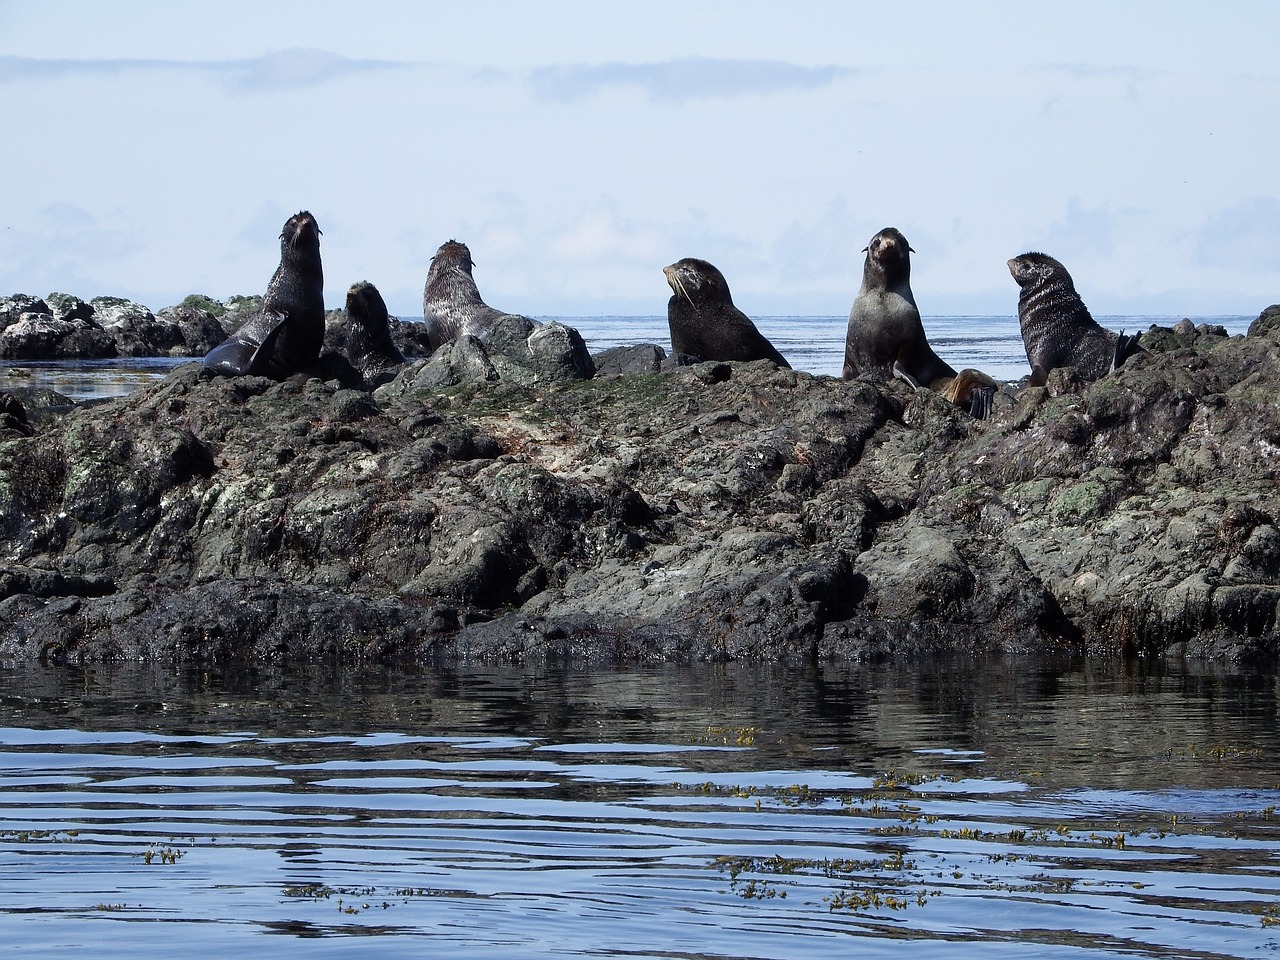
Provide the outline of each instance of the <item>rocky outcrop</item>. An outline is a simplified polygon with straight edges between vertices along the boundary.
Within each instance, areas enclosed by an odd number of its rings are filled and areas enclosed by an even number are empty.
[[[783,370],[766,361],[663,367],[662,372],[607,375],[607,369],[662,367],[660,350],[602,359],[592,380],[566,374],[577,352],[569,336],[548,336],[547,359],[502,371],[489,346],[463,339],[372,390],[316,379],[215,378],[191,363],[142,393],[0,432],[0,656],[61,661],[137,657],[210,663],[358,659],[567,658],[600,660],[871,658],[950,652],[1029,651],[1276,658],[1280,603],[1280,330],[1236,338],[1192,327],[1143,333],[1150,352],[1092,385],[1057,370],[1046,387],[999,392],[990,420],[975,422],[932,391]]]
[[[99,297],[87,302],[73,296],[55,293],[44,299],[21,294],[0,299],[0,359],[37,360],[109,359],[114,357],[201,356],[225,337],[224,329],[210,312],[185,305],[167,309],[157,316],[139,303],[115,297]]]

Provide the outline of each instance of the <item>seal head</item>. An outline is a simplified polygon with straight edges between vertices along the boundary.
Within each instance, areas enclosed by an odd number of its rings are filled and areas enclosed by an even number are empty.
[[[732,361],[770,360],[782,367],[791,367],[788,362],[745,314],[734,306],[728,285],[722,273],[708,261],[686,257],[662,269],[673,294],[668,303],[668,319],[673,351],[703,360]]]
[[[1044,385],[1052,368],[1073,366],[1085,381],[1097,380],[1122,365],[1128,357],[1143,351],[1139,344],[1139,334],[1131,337],[1104,328],[1094,320],[1077,292],[1070,274],[1058,260],[1039,252],[1029,252],[1008,260],[1007,265],[1020,290],[1018,309],[1020,327],[1031,372],[1030,386]]]
[[[281,380],[315,365],[319,357],[324,338],[323,276],[319,240],[321,233],[315,218],[304,210],[285,222],[281,235],[281,261],[267,288],[260,311],[204,357],[203,365],[219,374],[230,376],[250,374]]]

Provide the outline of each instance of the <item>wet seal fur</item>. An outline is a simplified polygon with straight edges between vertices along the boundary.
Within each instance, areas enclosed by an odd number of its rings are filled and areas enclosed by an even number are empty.
[[[1029,252],[1008,260],[1008,267],[1020,290],[1018,308],[1020,326],[1031,374],[1028,386],[1045,385],[1052,368],[1074,367],[1083,380],[1094,381],[1119,368],[1130,356],[1144,352],[1139,343],[1140,335],[1128,336],[1104,328],[1093,319],[1076,290],[1070,274],[1058,260],[1038,252]]]
[[[849,316],[842,376],[846,380],[866,375],[885,380],[898,377],[916,389],[927,388],[943,394],[951,403],[966,409],[977,419],[987,417],[997,384],[990,376],[971,368],[958,372],[936,354],[928,342],[910,284],[910,253],[914,252],[899,229],[887,226],[873,237],[866,248],[862,283]]]
[[[528,318],[513,314],[508,314],[489,306],[482,300],[472,274],[474,264],[468,247],[459,241],[450,240],[440,246],[431,261],[424,288],[423,300],[424,318],[432,351],[469,335],[485,342],[503,318],[512,317],[524,322],[524,336],[528,336],[537,324]]]
[[[346,298],[347,332],[345,351],[350,362],[367,380],[405,362],[405,358],[391,338],[388,311],[383,298],[373,283],[361,281],[349,287]]]
[[[321,232],[314,217],[308,211],[301,211],[286,222],[281,233],[281,259],[264,296],[261,310],[203,358],[203,365],[217,374],[228,376],[251,374],[283,380],[316,364],[323,345],[325,330],[322,269],[319,240]]]
[[[789,369],[790,364],[744,313],[734,306],[728,285],[721,272],[709,262],[694,258],[684,258],[662,269],[673,293],[668,303],[668,319],[673,352],[697,358],[703,361],[746,361],[767,359]]]

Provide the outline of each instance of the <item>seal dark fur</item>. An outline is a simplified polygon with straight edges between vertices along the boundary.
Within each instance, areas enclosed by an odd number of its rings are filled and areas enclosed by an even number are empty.
[[[404,356],[394,343],[391,336],[388,311],[383,298],[374,284],[362,281],[350,286],[346,298],[347,329],[346,354],[351,363],[366,379],[405,362]]]
[[[991,377],[971,368],[958,373],[934,352],[927,339],[910,284],[910,254],[914,252],[899,229],[887,226],[874,236],[865,249],[863,280],[850,312],[842,377],[846,379],[867,375],[884,380],[900,378],[916,389],[926,387],[941,393],[979,419],[988,415],[996,384]]]
[[[1130,337],[1104,328],[1093,319],[1076,290],[1070,274],[1059,261],[1042,253],[1029,252],[1007,261],[1010,272],[1020,288],[1018,311],[1022,336],[1031,370],[1030,385],[1044,385],[1052,368],[1073,367],[1085,381],[1097,380],[1122,365],[1129,356],[1141,351],[1138,335]]]
[[[468,246],[451,239],[439,247],[430,264],[423,294],[424,318],[431,347],[433,351],[464,336],[471,336],[484,340],[501,318],[518,315],[508,314],[489,306],[482,300],[472,274],[474,265]],[[524,318],[530,330],[535,325],[533,321]]]
[[[325,330],[323,292],[323,277],[319,241],[321,232],[315,219],[309,212],[303,211],[288,219],[281,233],[281,261],[264,294],[262,310],[203,358],[204,365],[217,373],[229,376],[251,374],[282,380],[317,363],[323,343]]]
[[[770,360],[782,367],[791,367],[787,361],[746,315],[734,306],[727,282],[720,271],[706,260],[686,258],[664,267],[664,273],[673,293],[668,303],[668,319],[673,351],[703,360],[730,361]]]

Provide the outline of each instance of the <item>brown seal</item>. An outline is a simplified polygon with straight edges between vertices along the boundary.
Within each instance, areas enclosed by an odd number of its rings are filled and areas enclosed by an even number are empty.
[[[374,284],[362,280],[348,288],[346,299],[347,332],[345,350],[349,363],[367,379],[382,373],[405,362],[405,358],[391,338],[389,314],[383,298]]]
[[[668,303],[668,318],[673,352],[704,360],[733,361],[770,360],[782,367],[791,367],[788,362],[745,314],[734,305],[727,282],[719,269],[705,260],[686,258],[662,268],[673,293]]]
[[[866,248],[862,284],[850,311],[842,376],[845,380],[865,375],[884,380],[900,378],[916,389],[926,387],[943,394],[953,403],[967,409],[976,419],[987,416],[997,384],[990,376],[969,368],[959,373],[936,354],[928,342],[910,284],[910,253],[914,252],[899,229],[887,226],[873,237]]]
[[[203,365],[217,373],[229,376],[248,374],[265,376],[280,380],[316,365],[323,344],[325,329],[322,269],[319,240],[321,232],[315,219],[308,211],[302,211],[287,220],[281,234],[281,260],[264,296],[261,310],[203,358]]]
[[[1073,367],[1085,381],[1097,380],[1122,365],[1128,357],[1143,351],[1138,342],[1140,335],[1129,336],[1106,329],[1094,320],[1076,290],[1070,274],[1059,261],[1042,253],[1029,252],[1008,260],[1008,269],[1020,288],[1018,309],[1020,325],[1031,373],[1029,386],[1044,385],[1052,368]]]
[[[498,310],[486,304],[480,295],[472,273],[474,265],[468,246],[458,241],[451,239],[439,247],[431,262],[424,288],[424,318],[432,351],[465,336],[471,336],[485,341],[502,318],[513,317],[523,321],[520,326],[526,336],[537,326],[532,320]]]

